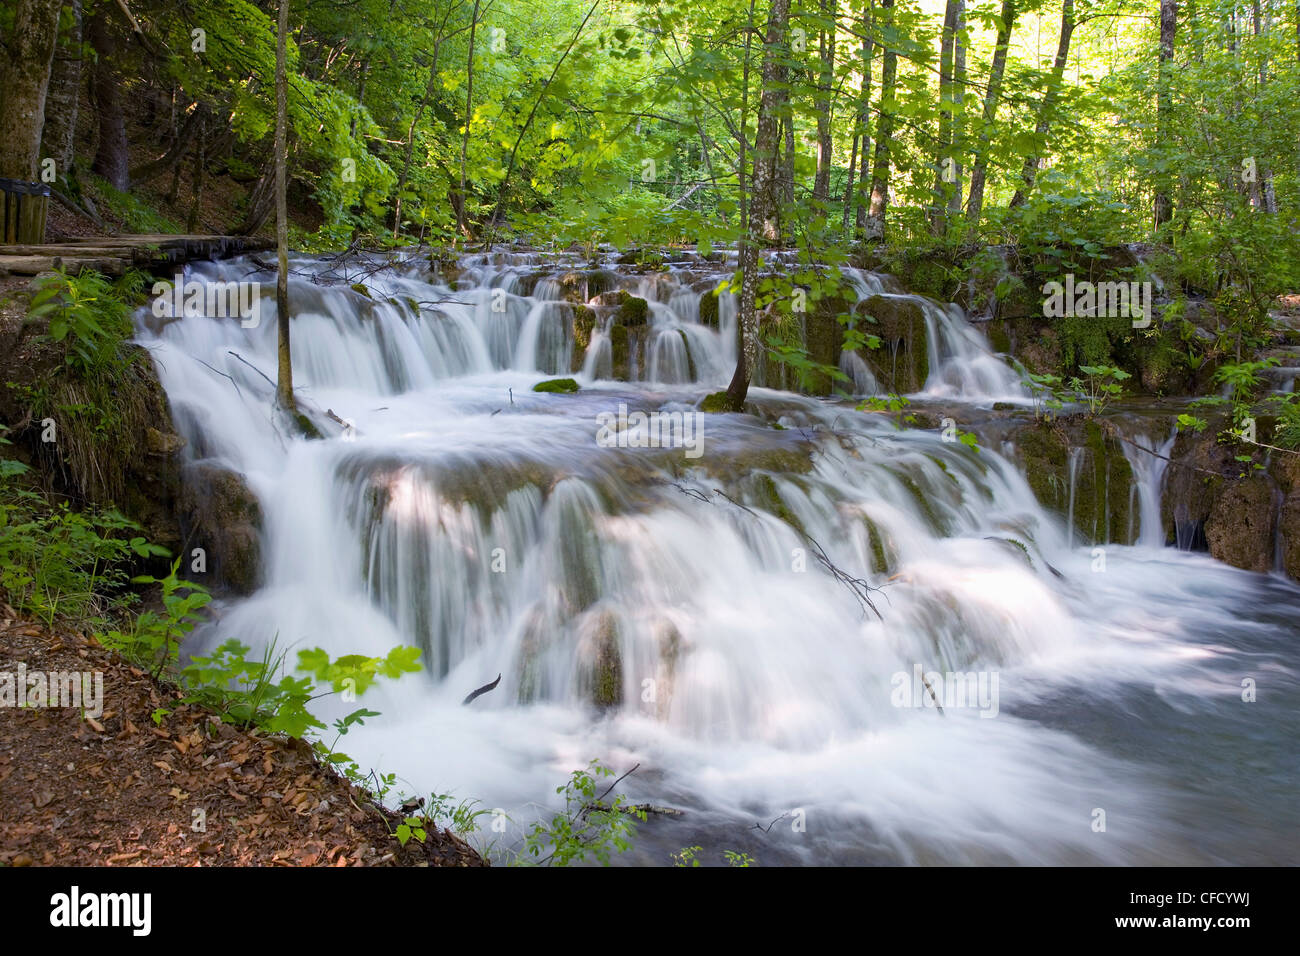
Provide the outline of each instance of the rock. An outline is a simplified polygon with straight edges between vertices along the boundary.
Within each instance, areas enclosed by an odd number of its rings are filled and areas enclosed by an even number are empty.
[[[179,506],[180,517],[186,540],[184,557],[188,560],[192,548],[201,547],[205,551],[209,573],[237,594],[250,595],[260,583],[261,563],[261,506],[241,474],[210,462],[201,462],[188,467],[183,474]]]
[[[185,447],[187,443],[183,437],[171,432],[165,433],[150,425],[145,432],[145,445],[149,454],[170,457]]]
[[[873,374],[892,391],[902,394],[922,391],[929,373],[928,342],[924,313],[920,304],[914,297],[874,295],[864,300],[855,307],[855,312],[862,318],[870,317],[874,322],[859,321],[858,329],[879,336],[882,341],[880,348],[875,350],[861,349],[858,353],[872,369]]]
[[[558,378],[543,381],[536,384],[533,388],[533,392],[552,393],[573,393],[579,391],[579,385],[573,378]]]
[[[580,372],[585,362],[587,350],[590,346],[591,336],[596,324],[596,315],[588,306],[578,305],[573,307],[572,325],[573,345],[571,356],[571,372]]]
[[[701,294],[699,305],[699,320],[702,325],[710,328],[717,329],[719,325],[719,301],[717,296],[709,292]]]
[[[1029,423],[1014,436],[1029,485],[1042,505],[1067,519],[1070,513],[1071,487],[1073,483],[1073,521],[1075,531],[1088,543],[1129,543],[1132,472],[1119,439],[1093,420],[1051,423]]]
[[[611,610],[601,609],[584,618],[579,627],[581,635],[578,682],[582,693],[598,708],[607,709],[620,706],[623,696],[623,670],[619,640],[620,632],[617,618]]]
[[[648,303],[645,299],[630,294],[623,290],[618,291],[618,306],[611,320],[613,324],[620,326],[637,326],[646,324],[649,310]]]
[[[1209,515],[1205,522],[1205,536],[1212,556],[1235,567],[1258,572],[1268,572],[1273,566],[1274,514],[1273,484],[1265,475],[1254,475],[1244,479],[1228,483],[1212,502]]]

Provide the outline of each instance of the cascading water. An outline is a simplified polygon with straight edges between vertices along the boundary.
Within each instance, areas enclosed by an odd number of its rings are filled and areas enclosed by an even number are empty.
[[[1201,555],[1154,549],[1145,497],[1140,547],[1110,546],[1105,574],[1040,505],[1009,459],[825,401],[754,388],[755,415],[699,415],[703,453],[598,443],[598,417],[626,409],[689,414],[705,392],[725,385],[735,354],[735,300],[721,297],[717,331],[699,323],[699,295],[685,283],[614,276],[650,301],[645,382],[609,382],[614,325],[594,326],[576,395],[535,394],[538,379],[571,370],[570,310],[558,280],[522,284],[537,259],[494,254],[466,259],[456,283],[385,270],[365,279],[367,293],[314,283],[326,264],[295,259],[292,284],[294,373],[304,404],[350,423],[313,442],[280,433],[270,412],[276,348],[273,294],[256,329],[230,319],[141,320],[139,340],[152,351],[190,457],[242,471],[263,505],[264,586],[248,599],[230,601],[196,639],[202,647],[228,638],[375,655],[403,643],[422,647],[427,670],[366,695],[383,717],[353,731],[346,749],[364,764],[397,773],[406,792],[449,791],[504,810],[518,826],[553,804],[557,783],[594,756],[619,769],[642,765],[621,787],[636,801],[681,807],[686,814],[643,824],[632,858],[661,864],[682,845],[745,849],[762,862],[1081,863],[1295,862],[1296,770],[1283,762],[1299,727],[1295,676],[1284,660],[1300,595],[1288,584],[1224,567]],[[926,308],[934,348],[928,392],[979,402],[1015,391],[955,312]],[[927,674],[980,674],[997,693],[939,713]],[[257,266],[241,261],[190,270],[191,280],[247,279]],[[1268,682],[1270,703],[1242,704],[1242,677]],[[466,708],[459,701],[500,672],[501,685]],[[1274,774],[1239,775],[1240,749]],[[856,274],[851,281],[880,294],[879,278]],[[1144,489],[1159,478],[1133,460]]]

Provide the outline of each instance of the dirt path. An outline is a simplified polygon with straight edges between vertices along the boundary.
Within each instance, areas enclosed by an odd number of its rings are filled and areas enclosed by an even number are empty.
[[[338,775],[319,768],[305,743],[238,730],[200,709],[178,704],[178,695],[81,634],[54,632],[18,617],[9,605],[0,604],[0,698],[6,674],[61,671],[102,674],[102,712],[96,720],[73,708],[0,706],[0,863],[11,865],[377,865],[486,866],[475,851],[449,832],[429,828],[425,845],[410,841],[405,849],[389,834],[396,823]],[[173,710],[156,724],[151,716],[159,707]]]

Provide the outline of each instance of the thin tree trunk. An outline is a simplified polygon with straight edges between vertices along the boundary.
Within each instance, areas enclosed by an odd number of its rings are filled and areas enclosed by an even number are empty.
[[[1061,32],[1048,89],[1041,105],[1035,131],[1035,142],[1045,142],[1053,114],[1060,92],[1067,61],[1071,36],[1074,28],[1073,0],[1063,0],[1062,9]],[[1032,191],[1040,161],[1038,155],[1027,155],[1022,170],[1022,185],[1016,190],[1009,207],[1014,208],[1023,204],[1028,193]]]
[[[813,190],[813,202],[824,206],[828,201],[829,197],[833,142],[832,123],[832,94],[838,0],[821,0],[821,12],[828,25],[820,33],[819,48],[821,69],[818,81],[818,92],[816,106],[818,147],[817,166]]]
[[[974,166],[972,170],[969,196],[967,202],[967,224],[969,235],[973,238],[977,232],[982,213],[990,148],[1005,69],[1011,33],[1017,16],[1016,0],[1003,0],[990,76],[985,98]]]
[[[5,40],[6,55],[0,69],[0,176],[27,181],[35,180],[39,161],[46,97],[56,43],[60,0],[18,0],[13,12],[13,27]]]
[[[83,18],[81,0],[69,0],[65,5],[71,11],[71,22],[55,52],[44,108],[44,125],[42,137],[42,151],[56,162],[56,173],[60,180],[66,182],[70,175],[74,158],[75,135],[80,102],[82,71]]]
[[[872,139],[870,117],[870,106],[872,75],[873,42],[871,38],[874,27],[874,0],[868,0],[863,10],[861,21],[863,41],[862,50],[863,62],[863,79],[859,99],[859,119],[863,132],[863,140],[860,159],[858,198],[855,222],[855,236],[859,239],[865,237],[868,206],[862,193],[870,182],[870,163]]]
[[[958,24],[965,0],[947,0],[942,34],[939,73],[940,104],[938,150],[932,208],[928,212],[931,234],[941,238],[947,231],[948,192],[951,187],[951,171],[955,161],[953,154],[953,114],[952,105],[955,101],[953,73]]]
[[[753,370],[757,367],[760,351],[756,293],[760,245],[779,241],[777,221],[777,169],[779,156],[778,115],[788,72],[784,61],[788,54],[786,39],[790,0],[772,0],[768,19],[762,68],[762,89],[758,110],[747,234],[740,245],[739,256],[742,278],[738,320],[741,331],[741,343],[736,370],[727,391],[729,406],[737,412],[743,408]]]
[[[105,7],[89,23],[89,38],[97,57],[93,77],[94,100],[98,117],[99,139],[98,148],[92,164],[92,171],[103,177],[117,190],[126,191],[129,187],[128,150],[123,109],[120,96],[120,80],[113,67],[117,47],[108,19],[110,11]]]
[[[953,161],[953,180],[949,194],[947,218],[949,222],[960,216],[963,206],[963,152],[965,120],[964,116],[965,92],[967,79],[966,64],[966,46],[962,39],[966,25],[964,0],[959,6],[954,40],[953,81],[954,88],[952,121]]]
[[[287,199],[287,89],[286,48],[288,29],[289,0],[279,0],[276,63],[276,121],[274,134],[276,231],[278,268],[277,275],[278,366],[277,399],[282,408],[291,412],[296,410],[292,380],[290,318],[288,294]]]
[[[1169,124],[1171,114],[1170,69],[1173,58],[1177,17],[1177,0],[1160,0],[1160,42],[1157,99],[1157,145],[1162,151],[1169,147]],[[1157,232],[1172,219],[1173,213],[1170,178],[1168,174],[1161,174],[1154,202],[1154,226]]]
[[[476,28],[479,14],[480,0],[475,0],[471,18],[468,54],[465,123],[461,144],[459,188],[455,204],[457,217],[457,236],[467,235],[465,211],[466,203],[466,172],[468,143],[472,118],[473,75]]]
[[[856,167],[858,150],[861,139],[861,133],[856,131],[853,139],[850,160],[848,167],[848,179],[844,194],[842,214],[842,229],[847,232],[849,223],[856,180]]]
[[[867,241],[883,241],[889,196],[889,183],[891,172],[891,150],[895,116],[894,111],[887,105],[894,95],[896,78],[897,56],[890,46],[886,45],[882,64],[880,112],[877,130],[872,177],[872,185],[866,235]],[[893,25],[894,0],[882,0],[881,6],[883,22],[886,27]]]
[[[192,200],[190,212],[187,218],[186,231],[191,234],[195,234],[198,230],[200,209],[202,200],[206,164],[205,139],[204,130],[200,129],[197,136],[192,176]]]

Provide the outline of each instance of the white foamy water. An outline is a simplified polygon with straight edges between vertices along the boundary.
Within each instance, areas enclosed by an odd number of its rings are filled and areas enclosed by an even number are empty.
[[[498,842],[518,845],[519,826],[556,802],[555,786],[593,757],[620,771],[641,763],[622,788],[634,799],[687,811],[643,825],[633,858],[663,865],[679,846],[746,850],[763,862],[1055,863],[1295,862],[1294,770],[1280,761],[1297,729],[1295,677],[1284,652],[1300,597],[1292,586],[1158,546],[1160,466],[1132,458],[1142,516],[1139,547],[1109,546],[1105,573],[1038,503],[1014,465],[988,448],[977,451],[825,401],[755,388],[760,416],[705,415],[703,457],[690,461],[681,450],[599,447],[596,416],[619,406],[680,412],[726,382],[734,356],[734,302],[723,298],[719,332],[698,323],[698,294],[673,278],[614,277],[652,302],[642,382],[601,379],[598,328],[577,395],[534,394],[536,381],[570,371],[573,347],[557,278],[519,295],[530,261],[484,256],[470,262],[458,287],[381,274],[367,280],[373,298],[299,278],[292,285],[295,382],[307,408],[329,410],[355,427],[309,442],[278,433],[269,410],[276,349],[273,296],[257,329],[203,317],[143,330],[191,457],[242,471],[263,505],[264,585],[251,598],[228,601],[200,644],[231,638],[377,655],[400,643],[421,646],[427,671],[368,693],[362,703],[384,715],[347,736],[343,748],[365,765],[398,774],[407,793],[451,792],[506,811],[516,823]],[[1015,396],[1015,377],[955,311],[926,303],[932,370],[925,392],[978,403]],[[983,707],[898,707],[895,675],[996,672],[998,699]],[[879,617],[817,557],[866,585]],[[202,269],[201,276],[236,278],[251,267],[241,261]],[[1241,702],[1242,677],[1269,688],[1254,705]],[[501,686],[466,707],[461,698],[501,673]],[[1268,778],[1248,786],[1235,769],[1243,759]],[[878,278],[854,275],[859,290],[881,292]],[[325,704],[329,719],[356,706]]]

